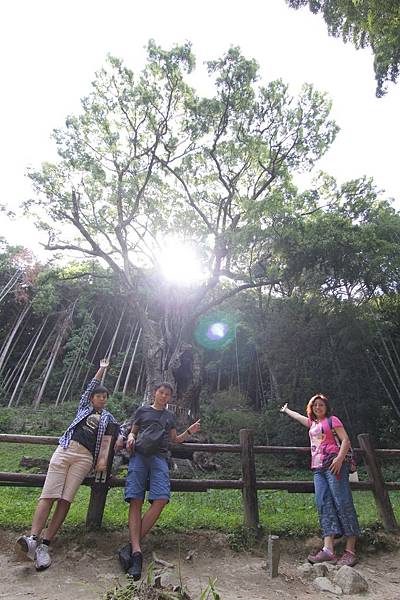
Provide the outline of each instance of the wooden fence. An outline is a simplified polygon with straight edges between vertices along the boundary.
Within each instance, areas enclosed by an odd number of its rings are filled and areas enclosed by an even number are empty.
[[[238,480],[184,479],[171,479],[171,491],[192,492],[205,492],[210,489],[241,489],[243,497],[244,521],[245,526],[256,531],[259,527],[259,516],[257,490],[263,489],[278,490],[285,490],[293,493],[314,491],[313,481],[267,481],[257,480],[256,473],[255,454],[309,454],[310,447],[265,446],[254,446],[252,430],[242,429],[240,433],[240,443],[236,445],[187,443],[172,448],[172,454],[184,452],[190,454],[194,452],[223,453],[234,453],[240,455],[242,474],[242,478]],[[354,449],[356,456],[363,459],[368,473],[368,481],[351,482],[352,490],[372,491],[384,528],[389,531],[396,531],[398,527],[388,491],[400,490],[400,482],[384,482],[379,460],[386,457],[400,457],[400,449],[374,449],[368,434],[359,434],[358,439],[360,447]],[[124,487],[125,479],[112,476],[111,471],[114,450],[110,450],[107,475],[104,481],[95,481],[95,477],[87,477],[83,483],[91,487],[91,492],[86,521],[87,528],[97,528],[101,526],[108,490],[113,487]],[[0,486],[42,487],[46,476],[38,474],[0,472]],[[58,437],[5,434],[0,434],[0,442],[51,445],[57,445]]]

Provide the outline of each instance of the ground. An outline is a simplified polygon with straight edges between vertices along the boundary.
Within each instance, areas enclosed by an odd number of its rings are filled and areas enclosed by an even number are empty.
[[[222,600],[320,600],[322,593],[314,591],[309,581],[302,579],[297,568],[304,560],[304,556],[316,540],[304,542],[281,541],[282,551],[278,577],[271,580],[265,571],[265,561],[262,548],[252,552],[235,552],[228,546],[226,535],[210,532],[199,532],[191,534],[153,534],[144,547],[146,564],[152,561],[152,551],[159,558],[175,565],[173,569],[155,565],[163,570],[162,583],[178,582],[180,575],[190,592],[192,598],[197,600],[210,579],[214,579]],[[126,579],[116,559],[115,550],[126,541],[128,531],[100,532],[87,534],[81,539],[78,533],[61,535],[52,548],[53,565],[46,571],[37,574],[31,562],[24,559],[14,551],[15,532],[3,529],[0,533],[0,600],[101,600],[106,592],[118,585],[126,585]],[[367,548],[362,554],[358,570],[369,582],[369,591],[361,597],[367,600],[395,600],[400,597],[400,552],[398,548],[391,551],[371,552],[374,548]],[[336,597],[330,593],[324,597]]]

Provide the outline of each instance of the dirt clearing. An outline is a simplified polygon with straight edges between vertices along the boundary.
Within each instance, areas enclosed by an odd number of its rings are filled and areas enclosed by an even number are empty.
[[[309,580],[301,577],[297,568],[302,563],[312,541],[307,542],[307,548],[301,543],[288,541],[283,543],[279,578],[269,579],[265,570],[265,561],[262,552],[232,552],[224,535],[210,532],[198,532],[190,535],[155,534],[150,537],[144,548],[145,561],[144,572],[152,559],[152,551],[159,558],[176,566],[172,569],[155,565],[155,569],[162,571],[162,584],[178,582],[180,576],[195,600],[211,579],[216,579],[216,587],[223,600],[320,600],[321,596],[333,598],[340,596],[315,591]],[[106,592],[118,585],[125,585],[127,581],[119,566],[115,552],[127,540],[127,532],[106,532],[85,534],[83,538],[70,534],[61,535],[52,547],[53,565],[46,571],[37,574],[32,563],[15,554],[14,545],[17,533],[2,529],[0,544],[0,600],[100,600]],[[365,552],[356,568],[368,581],[369,591],[361,597],[368,600],[400,600],[400,551],[396,550],[377,553]]]

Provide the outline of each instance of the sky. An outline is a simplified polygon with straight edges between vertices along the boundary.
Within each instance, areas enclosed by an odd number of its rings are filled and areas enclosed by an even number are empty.
[[[335,176],[339,182],[365,175],[373,177],[378,187],[395,200],[395,207],[400,210],[400,179],[398,175],[398,141],[400,137],[400,85],[392,85],[384,98],[376,99],[372,54],[368,49],[360,50],[328,36],[324,20],[305,9],[297,11],[288,8],[284,0],[204,0],[200,3],[180,0],[153,0],[146,2],[130,0],[6,0],[0,3],[0,74],[2,91],[0,95],[1,134],[0,155],[0,204],[5,204],[17,213],[17,218],[10,220],[0,213],[0,234],[10,243],[21,243],[43,257],[39,244],[46,242],[43,234],[36,232],[33,223],[20,215],[19,204],[33,194],[26,173],[28,166],[38,167],[42,161],[54,160],[56,155],[51,136],[52,129],[62,126],[67,115],[79,111],[81,97],[88,93],[95,71],[102,66],[108,53],[121,57],[135,72],[142,68],[146,55],[145,46],[150,38],[167,48],[173,44],[191,40],[199,71],[192,79],[192,84],[200,88],[205,85],[203,61],[219,57],[232,45],[239,45],[246,56],[257,60],[263,82],[281,77],[295,94],[305,81],[328,94],[333,103],[332,115],[342,130],[317,167]]]

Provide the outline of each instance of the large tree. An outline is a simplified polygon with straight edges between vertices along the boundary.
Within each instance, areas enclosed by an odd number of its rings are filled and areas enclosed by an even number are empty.
[[[196,390],[196,365],[191,344],[193,326],[197,318],[214,306],[245,289],[275,285],[280,279],[283,266],[273,252],[276,221],[284,219],[287,212],[299,215],[316,207],[312,195],[298,195],[291,178],[293,173],[311,169],[333,141],[338,127],[329,119],[330,101],[307,84],[296,99],[291,97],[287,87],[280,79],[261,86],[256,62],[245,58],[237,48],[231,48],[222,58],[207,63],[208,75],[214,86],[214,96],[200,97],[187,83],[195,62],[189,43],[165,51],[150,41],[147,64],[137,76],[117,59],[110,57],[105,67],[96,74],[90,94],[82,100],[82,113],[67,118],[65,127],[54,133],[60,160],[30,174],[37,193],[28,204],[29,213],[36,212],[41,225],[49,234],[47,249],[54,251],[72,251],[103,259],[118,277],[121,286],[139,318],[142,329],[148,387],[161,378],[178,384],[178,396],[186,393],[191,403]],[[164,242],[174,237],[195,245],[206,275],[202,282],[176,287],[165,281],[160,273],[159,262]]]
[[[386,85],[389,81],[396,82],[399,74],[400,58],[400,4],[398,0],[286,0],[290,7],[297,8],[308,5],[310,11],[316,14],[321,12],[328,27],[329,34],[341,38],[346,42],[350,41],[358,48],[370,47],[374,55],[374,69],[377,86],[376,95],[381,98],[386,92]]]

